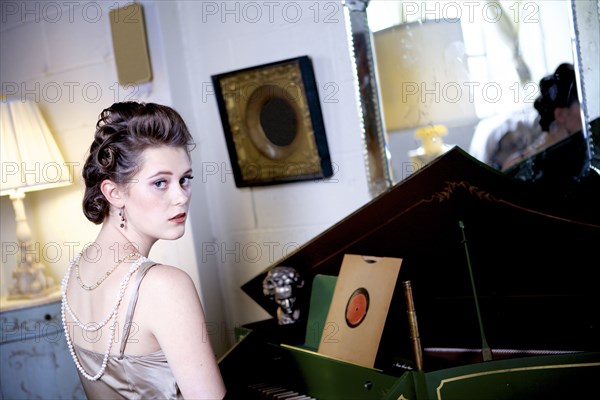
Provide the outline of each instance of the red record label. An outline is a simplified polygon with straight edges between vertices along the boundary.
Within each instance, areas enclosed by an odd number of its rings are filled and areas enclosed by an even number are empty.
[[[368,291],[364,288],[359,288],[353,292],[348,301],[346,308],[346,321],[349,327],[354,328],[361,324],[365,317],[367,313],[369,305],[369,296]]]

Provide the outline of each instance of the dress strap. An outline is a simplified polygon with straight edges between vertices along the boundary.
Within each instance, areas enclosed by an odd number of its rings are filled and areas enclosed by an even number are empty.
[[[143,263],[140,267],[135,277],[133,284],[133,289],[128,307],[123,330],[123,334],[120,349],[119,355],[119,359],[123,359],[125,349],[131,329],[133,316],[137,302],[139,294],[139,288],[144,277],[151,267],[157,265],[157,263],[149,260]]]

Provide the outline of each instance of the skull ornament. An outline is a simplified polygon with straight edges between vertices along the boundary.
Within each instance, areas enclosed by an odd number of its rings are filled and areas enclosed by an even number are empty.
[[[277,313],[279,325],[293,324],[300,318],[300,309],[294,309],[294,305],[296,301],[296,289],[303,288],[304,282],[299,273],[292,267],[281,266],[271,269],[263,281],[263,294],[270,299],[275,301],[278,305]]]

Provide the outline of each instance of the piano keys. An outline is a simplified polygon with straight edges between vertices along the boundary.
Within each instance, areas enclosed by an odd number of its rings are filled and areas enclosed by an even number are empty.
[[[276,385],[272,385],[267,383],[261,382],[262,383],[253,384],[249,385],[248,388],[250,393],[248,398],[253,398],[252,393],[255,393],[260,399],[281,400],[318,400],[313,397],[301,394],[295,391],[289,390]]]

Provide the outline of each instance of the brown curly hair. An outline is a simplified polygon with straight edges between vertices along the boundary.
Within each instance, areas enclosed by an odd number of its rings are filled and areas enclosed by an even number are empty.
[[[100,184],[106,179],[120,185],[126,185],[136,173],[141,163],[140,157],[144,149],[161,146],[179,147],[185,148],[189,155],[194,145],[193,139],[183,119],[175,110],[170,107],[153,103],[121,102],[116,103],[102,111],[96,124],[96,130],[94,140],[90,147],[88,156],[84,165],[82,174],[85,184],[85,191],[83,201],[83,210],[85,215],[91,222],[98,224],[102,223],[109,212],[109,204],[100,189]]]

